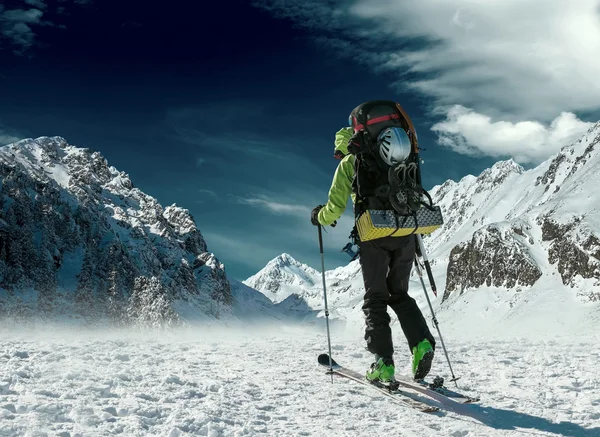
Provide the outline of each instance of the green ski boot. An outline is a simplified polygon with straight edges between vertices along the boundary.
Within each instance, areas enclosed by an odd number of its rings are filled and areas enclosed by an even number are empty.
[[[395,369],[393,361],[391,358],[379,358],[377,362],[372,364],[370,369],[366,372],[366,379],[370,381],[377,381],[387,383],[394,381]]]
[[[424,379],[430,371],[434,354],[434,350],[430,342],[426,339],[424,339],[416,346],[412,350],[413,357],[412,362],[412,368],[413,378],[416,380]]]

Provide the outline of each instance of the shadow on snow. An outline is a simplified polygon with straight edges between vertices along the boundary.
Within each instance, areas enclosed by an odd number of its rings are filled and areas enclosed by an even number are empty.
[[[600,428],[586,428],[580,425],[570,422],[553,422],[548,419],[520,412],[473,404],[457,404],[453,406],[444,405],[444,410],[457,413],[463,416],[470,417],[492,428],[502,430],[512,430],[529,429],[561,435],[567,437],[595,437],[600,436]]]

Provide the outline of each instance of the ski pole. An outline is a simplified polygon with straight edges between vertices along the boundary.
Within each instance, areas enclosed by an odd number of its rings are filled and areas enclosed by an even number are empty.
[[[322,228],[319,224],[318,229],[318,234],[320,251],[322,272],[322,279],[324,295],[324,307],[326,320],[327,334],[328,343],[329,361],[329,369],[331,373],[333,370],[332,365],[332,360],[331,341],[330,337],[329,316],[326,287],[325,272],[324,256],[323,247]],[[333,384],[333,373],[331,374],[331,378]]]
[[[433,317],[433,321],[439,336],[450,370],[452,377],[451,381],[455,383],[456,387],[458,388],[457,380],[459,379],[454,374],[447,350],[439,327],[439,323],[437,319],[425,285],[421,268],[416,254],[415,257],[415,267],[421,283],[429,306]],[[419,244],[420,251],[426,264],[427,271],[430,282],[436,296],[437,296],[435,285],[428,260],[426,254],[423,242],[420,234],[417,234],[417,240]]]
[[[437,296],[437,289],[432,273],[430,265],[421,236],[420,234],[417,234],[417,239],[419,246],[419,250],[422,257],[431,287],[436,298]]]

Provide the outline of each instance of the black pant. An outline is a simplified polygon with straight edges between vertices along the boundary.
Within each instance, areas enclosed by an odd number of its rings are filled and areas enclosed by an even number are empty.
[[[366,292],[364,298],[363,310],[366,317],[365,338],[368,350],[378,357],[391,357],[394,352],[390,326],[390,318],[387,311],[388,304],[397,315],[410,350],[426,337],[435,348],[435,341],[420,310],[415,301],[408,293],[410,271],[414,262],[416,245],[415,236],[404,237],[388,237],[359,243],[360,247],[360,260]]]

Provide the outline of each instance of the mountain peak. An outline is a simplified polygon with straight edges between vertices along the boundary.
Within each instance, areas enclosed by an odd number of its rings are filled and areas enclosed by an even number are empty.
[[[499,176],[497,175],[502,175],[506,176],[511,173],[521,174],[525,171],[523,167],[510,158],[511,159],[496,162],[489,168],[485,170],[479,175],[479,179],[487,177],[490,175]]]
[[[307,265],[299,262],[286,252],[271,260],[261,271],[242,282],[246,285],[260,291],[275,302],[279,302],[288,297],[291,292],[289,286],[300,285],[304,285],[313,286],[320,273]]]
[[[300,263],[287,253],[282,253],[282,254],[278,256],[269,262],[267,265],[269,265],[281,267],[285,267],[287,266],[300,264]]]
[[[293,273],[298,276],[302,277],[304,280],[306,274],[312,275],[320,273],[314,269],[306,264],[297,261],[294,257],[287,253],[283,253],[268,262],[264,269],[260,271],[262,272],[270,270],[286,270]]]
[[[9,144],[5,146],[13,149],[39,148],[50,151],[55,151],[59,149],[65,149],[69,146],[67,142],[63,137],[57,136],[50,137],[46,136],[35,138],[25,138]]]
[[[490,168],[494,169],[518,173],[516,174],[520,174],[525,171],[523,167],[519,164],[515,162],[511,157],[507,160],[497,162]]]

